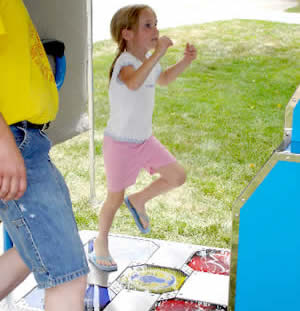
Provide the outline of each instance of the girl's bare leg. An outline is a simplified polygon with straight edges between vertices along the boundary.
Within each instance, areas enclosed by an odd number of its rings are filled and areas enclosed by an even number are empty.
[[[101,209],[99,217],[99,232],[97,238],[96,238],[94,247],[95,247],[96,256],[109,256],[108,237],[109,232],[115,215],[120,206],[122,205],[124,197],[124,190],[119,192],[108,192],[107,197]],[[97,263],[103,265],[111,265],[110,261],[105,261],[97,260]]]
[[[130,201],[137,211],[138,213],[142,214],[146,213],[145,209],[145,205],[148,201],[157,196],[163,193],[165,193],[181,185],[185,182],[186,178],[186,174],[183,167],[176,162],[157,169],[157,171],[160,175],[160,177],[151,183],[151,184],[141,191],[133,194],[128,197]],[[141,221],[145,229],[148,225],[141,217]]]
[[[13,290],[29,275],[30,271],[29,269],[20,256],[18,252],[15,247],[13,247],[3,254],[0,258],[0,273],[1,277],[0,288],[0,301],[5,297]]]

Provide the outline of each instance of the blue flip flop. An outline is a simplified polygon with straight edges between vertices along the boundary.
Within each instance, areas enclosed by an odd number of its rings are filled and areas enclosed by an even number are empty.
[[[102,265],[97,263],[97,260],[107,261],[111,263],[112,263],[113,260],[111,256],[95,256],[97,255],[93,252],[92,252],[88,254],[88,258],[91,263],[97,268],[102,271],[109,272],[117,271],[117,264],[106,265]]]
[[[126,205],[131,213],[134,219],[137,226],[142,233],[145,234],[151,231],[150,230],[149,218],[147,215],[139,214],[129,200],[128,197],[125,197],[124,201]],[[146,228],[144,228],[142,223],[141,222],[141,218],[146,222],[148,223],[148,227]]]

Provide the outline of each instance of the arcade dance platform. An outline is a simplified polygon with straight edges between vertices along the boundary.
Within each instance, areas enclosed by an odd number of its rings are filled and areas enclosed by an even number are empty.
[[[230,250],[212,248],[195,245],[143,238],[118,235],[110,235],[111,252],[118,265],[118,271],[110,273],[100,271],[90,264],[91,271],[88,277],[88,284],[85,300],[85,310],[92,311],[102,310],[107,311],[210,311],[218,310],[223,311],[227,310],[229,287]],[[27,311],[44,310],[44,290],[38,289],[31,274],[12,294],[0,303],[0,310]],[[93,241],[96,236],[97,232],[93,231],[81,231],[80,235],[87,253],[93,251]]]

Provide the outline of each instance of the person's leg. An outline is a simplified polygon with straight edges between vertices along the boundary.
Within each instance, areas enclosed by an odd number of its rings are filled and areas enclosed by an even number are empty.
[[[84,299],[86,287],[86,276],[82,276],[69,282],[45,290],[45,311],[64,311],[68,310],[81,311],[84,309]],[[2,282],[0,282],[0,301],[5,297],[13,290],[29,275],[30,271],[21,258],[15,248],[12,248],[0,257],[0,273]]]
[[[105,257],[111,255],[109,254],[108,239],[108,235],[115,215],[120,206],[122,205],[124,197],[124,190],[119,192],[112,192],[108,191],[107,197],[101,209],[99,217],[99,232],[94,245],[96,256],[101,256]],[[108,265],[112,264],[109,261],[97,260],[97,263],[103,265]],[[115,262],[112,263],[115,264]]]
[[[46,288],[46,310],[83,310],[83,301],[86,288],[86,275],[89,270],[83,246],[77,228],[67,187],[62,176],[48,157],[48,152],[51,144],[45,134],[39,131],[31,129],[22,129],[16,128],[15,132],[24,138],[21,142],[22,149],[20,148],[24,156],[28,183],[28,187],[25,193],[19,200],[3,202],[0,212],[1,216],[17,250],[22,259],[33,273],[39,288]]]
[[[29,275],[30,271],[26,264],[24,262],[15,248],[11,248],[11,249],[4,253],[0,258],[0,274],[1,278],[0,287],[0,301],[5,297],[13,290]]]
[[[66,283],[64,283],[55,287],[46,289],[45,292],[45,311],[84,311],[84,300],[86,288],[87,276],[82,276],[78,278]]]
[[[141,191],[130,195],[128,198],[139,214],[146,215],[145,206],[146,202],[163,193],[165,193],[175,188],[181,186],[185,182],[186,178],[186,174],[182,166],[176,162],[164,166],[155,170],[160,174],[160,177],[151,183],[151,184]],[[145,229],[148,225],[142,217],[141,219],[140,219]]]

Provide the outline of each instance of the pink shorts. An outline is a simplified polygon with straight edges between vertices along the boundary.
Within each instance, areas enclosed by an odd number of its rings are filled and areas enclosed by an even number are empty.
[[[165,166],[176,161],[175,157],[153,136],[152,136],[143,143],[136,143],[120,142],[115,140],[108,136],[104,136],[103,145],[104,166],[105,166],[106,175],[108,190],[112,192],[120,192],[136,182],[136,179],[139,173],[142,168],[146,169],[150,174],[154,174],[158,168]]]

